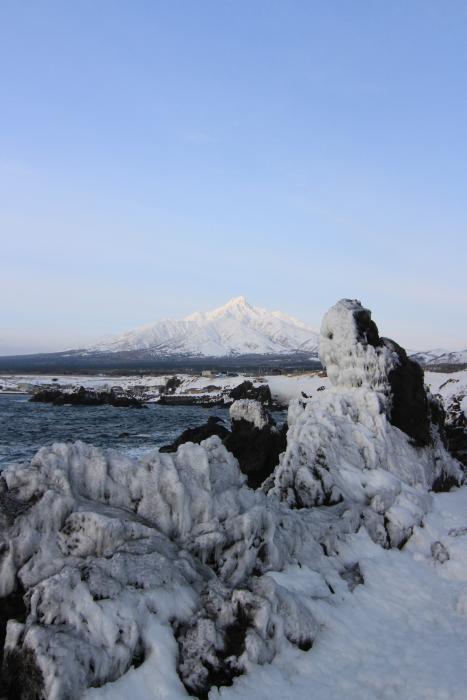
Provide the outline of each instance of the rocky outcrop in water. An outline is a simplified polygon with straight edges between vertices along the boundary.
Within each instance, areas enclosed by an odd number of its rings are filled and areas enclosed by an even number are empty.
[[[188,394],[162,394],[157,402],[163,405],[195,406],[207,408],[226,405],[224,397],[221,394],[217,393],[213,395],[205,394]]]
[[[81,406],[93,406],[108,405],[116,407],[127,407],[140,408],[143,406],[143,402],[135,397],[120,393],[116,393],[114,390],[104,391],[92,390],[81,387],[72,391],[67,391],[57,388],[49,388],[41,389],[35,392],[29,400],[33,402],[40,402],[51,403],[56,406],[66,405]]]
[[[230,431],[224,426],[219,423],[220,419],[211,416],[206,423],[197,427],[185,430],[171,445],[167,445],[161,448],[160,452],[175,452],[180,445],[189,442],[198,443],[214,435],[219,436],[227,449],[237,458],[241,471],[247,476],[248,484],[251,488],[257,488],[271,475],[278,463],[280,454],[286,447],[287,424],[278,429],[268,410],[256,400],[244,399],[233,403],[230,409],[231,421],[232,426]]]
[[[245,399],[254,400],[266,406],[273,406],[273,401],[270,389],[266,383],[255,387],[251,381],[246,380],[231,390],[229,396],[234,401]]]
[[[166,445],[160,448],[160,452],[164,453],[171,452],[176,452],[179,446],[185,443],[190,442],[198,444],[214,435],[220,437],[223,441],[231,432],[222,424],[222,420],[219,418],[211,415],[206,422],[200,426],[189,428],[182,432],[180,436],[169,445]]]
[[[235,401],[243,399],[248,399],[258,401],[263,405],[270,408],[279,407],[273,400],[269,386],[266,384],[255,386],[250,380],[246,380],[232,389],[222,389],[220,386],[212,385],[197,389],[189,389],[184,392],[176,393],[176,388],[169,392],[162,391],[159,399],[159,403],[167,405],[195,405],[203,407],[229,406]]]

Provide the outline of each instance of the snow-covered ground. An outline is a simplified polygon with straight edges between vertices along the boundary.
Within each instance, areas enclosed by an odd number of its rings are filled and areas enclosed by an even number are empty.
[[[281,403],[286,404],[293,399],[301,398],[303,393],[310,395],[329,386],[329,380],[322,371],[309,372],[278,375],[265,375],[260,377],[244,374],[236,376],[214,375],[209,377],[194,375],[177,375],[181,382],[180,386],[175,390],[175,394],[184,394],[191,391],[202,392],[214,386],[224,391],[233,388],[248,379],[256,385],[264,383],[269,385],[273,397]],[[107,389],[117,386],[129,391],[134,388],[147,389],[149,394],[158,394],[158,387],[165,385],[171,375],[146,375],[142,377],[126,376],[86,375],[19,375],[0,375],[0,393],[19,392],[29,393],[36,387],[48,385],[58,385],[63,387],[82,386],[91,389]],[[447,373],[425,371],[425,383],[432,393],[441,395],[445,402],[460,393],[467,394],[467,369],[455,372]]]
[[[299,374],[254,376],[246,374],[235,376],[218,375],[206,376],[177,374],[180,384],[175,390],[175,395],[192,394],[215,395],[225,393],[247,380],[251,381],[256,386],[267,383],[273,396],[279,403],[287,404],[292,398],[300,398],[303,392],[310,394],[329,383],[322,371]],[[143,396],[150,400],[159,397],[159,388],[164,386],[172,375],[133,377],[126,376],[84,375],[47,375],[0,375],[0,393],[31,393],[38,387],[50,386],[67,388],[83,386],[88,389],[105,390],[118,387],[126,391],[142,392]]]
[[[335,604],[326,599],[310,598],[310,608],[322,627],[311,651],[305,652],[287,644],[270,664],[253,666],[248,673],[235,679],[232,687],[213,689],[208,698],[228,700],[283,700],[413,700],[465,700],[467,696],[467,666],[464,661],[467,645],[467,488],[463,487],[450,493],[434,495],[432,508],[403,550],[385,550],[374,544],[363,531],[350,537],[342,549],[348,559],[359,562],[365,584],[340,595],[339,603]],[[118,681],[97,689],[88,690],[85,696],[88,700],[186,700],[187,696],[176,672],[176,647],[165,626],[154,621],[147,633],[153,651],[142,666],[129,672]],[[272,577],[287,588],[304,592],[313,588],[313,571],[294,565]],[[432,556],[432,544],[441,542],[450,558],[446,561]]]
[[[462,394],[467,395],[467,370],[462,370],[451,373],[440,373],[429,371],[425,371],[425,382],[429,389],[432,393],[441,395],[445,404],[448,404],[453,397]],[[467,416],[467,406],[465,406],[464,410]]]
[[[48,385],[55,385],[64,387],[81,386],[90,389],[108,389],[115,386],[120,386],[125,389],[142,386],[151,388],[164,385],[169,377],[167,376],[151,376],[139,377],[95,375],[77,375],[65,374],[46,375],[40,374],[36,375],[30,374],[7,374],[5,375],[0,375],[0,392],[6,393],[13,392],[18,392],[29,393],[33,388]]]

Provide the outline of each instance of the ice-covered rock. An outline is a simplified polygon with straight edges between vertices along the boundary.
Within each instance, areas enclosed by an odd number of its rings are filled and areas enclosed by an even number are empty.
[[[392,340],[380,337],[377,326],[371,318],[371,312],[355,300],[344,299],[331,308],[324,317],[321,328],[320,357],[332,384],[343,389],[366,387],[380,392],[387,400],[387,414],[391,423],[405,432],[419,444],[429,444],[431,440],[429,401],[424,387],[423,372],[420,366],[408,357],[404,349]]]
[[[235,422],[244,421],[250,423],[259,430],[271,424],[271,420],[270,416],[264,407],[259,401],[251,399],[241,399],[234,402],[230,408],[230,416],[232,421]]]
[[[278,463],[279,456],[286,446],[286,434],[287,426],[278,428],[267,409],[258,401],[251,399],[241,399],[234,402],[230,408],[230,414],[232,425],[232,431],[224,440],[225,447],[238,459],[240,468],[247,476],[249,486],[257,488],[271,475]]]
[[[322,321],[319,347],[320,359],[332,384],[343,389],[366,387],[370,389],[383,391],[387,389],[388,373],[394,367],[396,360],[389,349],[381,344],[376,324],[371,320],[371,312],[362,306],[358,300],[343,299],[333,306],[325,315]]]
[[[147,650],[146,629],[153,616],[175,636],[180,646],[179,673],[190,692],[203,693],[213,684],[227,683],[250,663],[269,661],[285,640],[302,647],[312,644],[317,627],[304,596],[296,595],[273,582],[267,575],[297,561],[314,568],[320,592],[339,588],[338,564],[324,557],[320,539],[332,548],[336,535],[322,516],[304,518],[279,502],[247,487],[237,462],[215,436],[198,445],[185,443],[173,454],[152,453],[139,460],[81,443],[56,445],[41,449],[29,463],[20,463],[3,470],[0,482],[2,525],[0,532],[0,596],[6,599],[19,590],[25,591],[26,621],[8,621],[3,676],[19,698],[27,698],[33,684],[34,696],[57,700],[79,697],[86,687],[111,682],[142,661]]]
[[[467,468],[467,397],[464,391],[451,397],[446,406],[446,433],[447,443],[452,454]]]
[[[332,387],[289,405],[288,432],[278,430],[261,403],[242,399],[231,406],[232,432],[221,442],[219,436],[179,445],[174,453],[150,452],[139,460],[81,443],[59,444],[40,450],[31,461],[9,466],[0,476],[0,596],[7,604],[24,592],[25,615],[7,624],[3,673],[8,691],[23,700],[38,696],[50,700],[75,700],[88,688],[114,681],[154,652],[154,629],[163,630],[165,665],[159,669],[153,663],[155,688],[163,674],[178,673],[188,692],[205,698],[211,686],[226,685],[254,664],[265,664],[288,645],[309,650],[321,626],[313,602],[327,600],[330,608],[359,585],[365,585],[366,573],[346,550],[347,534],[388,547],[402,547],[430,507],[432,488],[448,488],[463,479],[460,464],[447,453],[441,438],[442,413],[423,387],[423,376],[398,345],[380,337],[369,312],[356,301],[342,300],[323,319],[321,352]],[[431,558],[448,568],[452,549],[444,551],[436,539]]]
[[[355,300],[341,300],[325,315],[321,329],[320,355],[333,387],[318,397],[295,403],[289,409],[289,427],[286,450],[275,473],[270,491],[294,507],[307,507],[336,504],[342,501],[348,509],[356,511],[373,538],[385,545],[399,545],[405,541],[428,507],[430,499],[428,492],[432,487],[443,485],[447,488],[463,480],[460,464],[445,451],[437,426],[430,421],[430,400],[423,387],[423,373],[417,364],[407,359],[405,352],[392,341],[380,338],[370,312]]]
[[[187,442],[199,443],[214,435],[216,435],[222,439],[223,439],[229,434],[229,430],[223,425],[223,420],[215,416],[210,416],[206,422],[199,426],[185,429],[171,444],[163,446],[160,450],[162,452],[175,452],[179,446]]]
[[[167,445],[161,448],[160,452],[175,452],[180,445],[189,442],[199,443],[213,435],[219,436],[227,448],[238,460],[240,469],[247,477],[248,485],[254,488],[258,487],[271,475],[279,460],[279,455],[286,447],[286,424],[278,430],[271,415],[259,401],[251,399],[242,399],[234,402],[231,407],[230,412],[232,427],[231,431],[219,424],[219,419],[212,417],[204,424],[195,428],[186,429],[171,445]]]
[[[271,406],[273,403],[270,387],[266,384],[262,384],[258,386],[254,386],[250,380],[246,380],[232,389],[229,394],[230,398],[235,401],[246,399],[252,399],[266,405]]]
[[[116,407],[126,407],[141,408],[143,405],[142,401],[129,393],[122,390],[118,391],[114,389],[99,391],[79,386],[69,390],[58,387],[48,387],[34,391],[30,401],[35,402],[51,403],[57,406],[65,405],[82,406],[91,406],[110,405]]]

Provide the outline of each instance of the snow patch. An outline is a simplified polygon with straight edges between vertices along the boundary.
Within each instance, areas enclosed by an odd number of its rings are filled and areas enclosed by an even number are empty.
[[[270,423],[270,416],[262,404],[256,400],[250,399],[241,399],[234,402],[231,406],[229,411],[231,420],[236,421],[245,420],[245,421],[253,424],[259,431]]]

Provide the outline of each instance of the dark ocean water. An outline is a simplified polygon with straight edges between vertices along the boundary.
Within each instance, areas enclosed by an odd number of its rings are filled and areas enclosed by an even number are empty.
[[[102,447],[110,447],[136,455],[171,442],[176,437],[186,428],[200,425],[213,415],[223,418],[229,428],[229,411],[223,407],[204,408],[196,406],[174,406],[151,404],[141,409],[100,406],[96,407],[74,406],[53,406],[49,404],[29,402],[29,396],[0,394],[0,469],[9,463],[32,457],[40,447],[50,445],[54,442],[64,442],[80,440]],[[275,415],[280,421],[281,415]]]
[[[184,428],[202,424],[211,415],[219,416],[229,423],[229,414],[227,409],[215,407],[207,409],[195,406],[164,406],[150,403],[144,408],[140,409],[105,406],[92,407],[80,406],[54,406],[43,403],[30,403],[28,395],[0,395],[0,469],[8,463],[31,457],[40,447],[57,442],[64,442],[80,440],[102,447],[109,447],[137,454],[171,442]]]

